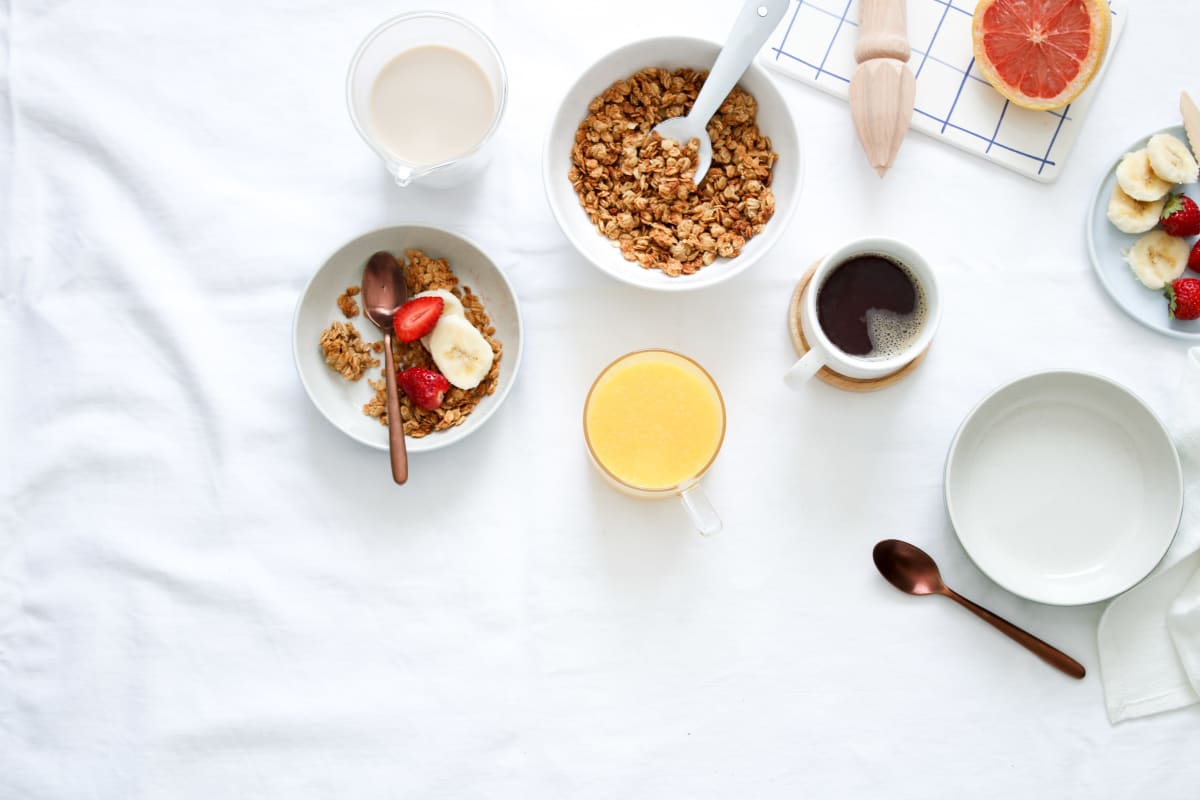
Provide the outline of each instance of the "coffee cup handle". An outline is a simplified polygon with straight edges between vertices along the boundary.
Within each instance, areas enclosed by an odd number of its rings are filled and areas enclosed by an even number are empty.
[[[809,381],[826,363],[823,353],[816,348],[811,349],[790,368],[784,375],[784,383],[792,389],[798,389]]]
[[[698,482],[692,486],[682,491],[679,496],[685,509],[695,528],[701,535],[708,536],[714,535],[722,530],[722,521],[708,499]]]

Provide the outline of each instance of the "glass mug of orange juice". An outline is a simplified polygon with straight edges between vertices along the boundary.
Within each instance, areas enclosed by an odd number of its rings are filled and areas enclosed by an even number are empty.
[[[644,498],[680,497],[695,527],[704,535],[716,534],[723,525],[700,487],[700,479],[715,460],[725,434],[725,411],[722,396],[711,376],[694,360],[667,350],[642,350],[622,356],[602,371],[589,390],[584,410],[584,437],[593,462],[609,482],[625,493]]]

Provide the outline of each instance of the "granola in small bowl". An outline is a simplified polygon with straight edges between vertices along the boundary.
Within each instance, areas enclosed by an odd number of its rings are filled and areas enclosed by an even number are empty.
[[[403,263],[410,303],[436,307],[436,315],[421,314],[425,327],[415,329],[398,323],[392,352],[398,375],[400,409],[410,452],[436,449],[458,440],[483,424],[505,397],[520,363],[521,327],[515,296],[502,272],[475,245],[449,232],[422,226],[397,226],[362,236],[335,253],[311,280],[298,306],[293,335],[294,350],[303,385],[319,410],[336,426],[354,438],[382,450],[387,450],[386,385],[383,372],[382,333],[360,314],[358,288],[365,262],[373,253],[384,249]],[[477,361],[460,361],[464,353],[473,353]],[[400,341],[401,327],[409,341]]]
[[[450,366],[439,362],[434,350],[438,325],[448,324],[453,316],[460,314],[479,334],[493,355],[482,379],[470,388],[448,385],[434,408],[424,407],[414,391],[405,390],[401,379],[400,414],[404,421],[404,433],[417,439],[464,423],[482,399],[495,392],[501,364],[503,347],[495,337],[495,329],[482,302],[469,286],[461,285],[446,259],[429,257],[422,250],[412,249],[405,252],[402,259],[409,296],[415,298],[425,295],[432,297],[434,291],[446,293],[447,299],[436,297],[444,306],[431,331],[411,341],[396,341],[393,348],[394,368],[402,374],[415,369],[440,374],[450,371]],[[375,394],[362,408],[363,413],[378,420],[385,427],[388,423],[386,412],[386,383],[381,371],[378,378],[367,378]],[[451,310],[449,304],[456,300],[459,308]]]

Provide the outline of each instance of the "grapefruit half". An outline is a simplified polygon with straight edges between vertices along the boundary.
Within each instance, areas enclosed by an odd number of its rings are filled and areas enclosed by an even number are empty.
[[[1106,0],[979,0],[973,16],[973,48],[977,66],[986,79],[1007,99],[1022,107],[1038,110],[1059,108],[1073,101],[1088,85],[1098,70],[1107,46],[1111,25],[1110,11]]]

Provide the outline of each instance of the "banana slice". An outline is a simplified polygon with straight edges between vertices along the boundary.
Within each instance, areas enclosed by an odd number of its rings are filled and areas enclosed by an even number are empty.
[[[451,384],[461,389],[468,390],[474,388],[485,378],[492,366],[494,356],[491,346],[479,331],[463,317],[453,316],[442,316],[429,337],[428,350],[439,369]]]
[[[1144,201],[1153,201],[1164,197],[1173,186],[1171,182],[1161,179],[1152,169],[1146,148],[1125,155],[1116,169],[1117,182],[1122,190],[1133,199]]]
[[[1160,290],[1168,283],[1180,277],[1187,266],[1189,248],[1187,240],[1171,236],[1160,229],[1144,234],[1125,254],[1125,258],[1138,280],[1149,289]]]
[[[436,325],[440,325],[442,320],[451,317],[465,318],[465,311],[461,302],[452,292],[442,289],[426,290],[415,295],[411,299],[427,296],[434,296],[442,298],[444,302],[442,313],[439,317],[434,330],[419,339],[424,347],[429,351],[431,338],[436,329]]]
[[[414,299],[427,296],[434,296],[442,298],[444,302],[442,314],[444,316],[452,315],[461,317],[465,316],[464,308],[458,297],[448,290],[440,289],[434,289],[421,292],[412,296],[410,299]]]
[[[1160,133],[1149,138],[1146,149],[1148,159],[1155,174],[1160,178],[1175,184],[1186,184],[1195,182],[1200,175],[1200,169],[1195,158],[1186,144],[1170,134]]]
[[[1111,223],[1121,232],[1132,234],[1144,233],[1152,229],[1157,225],[1165,203],[1165,197],[1152,201],[1140,201],[1132,198],[1122,190],[1119,184],[1114,186],[1107,209],[1107,216]]]

